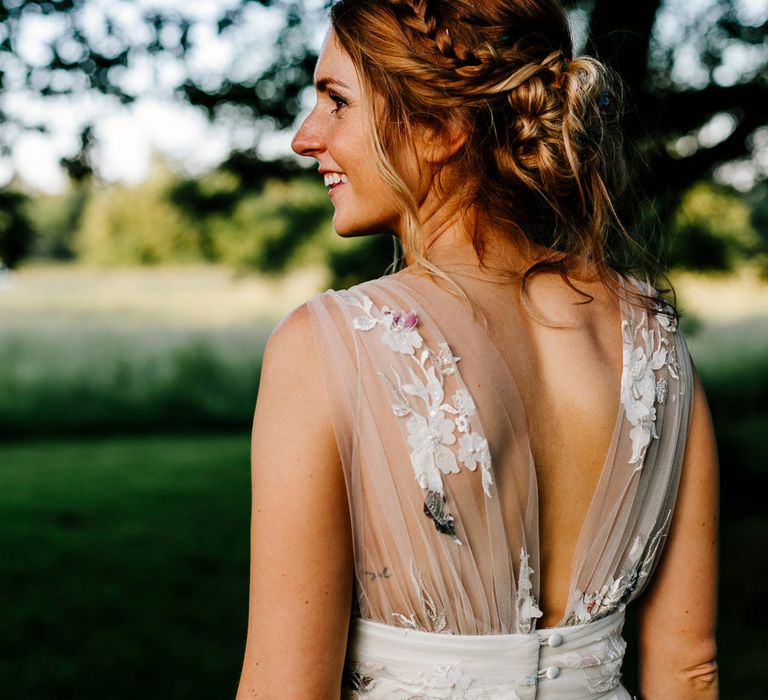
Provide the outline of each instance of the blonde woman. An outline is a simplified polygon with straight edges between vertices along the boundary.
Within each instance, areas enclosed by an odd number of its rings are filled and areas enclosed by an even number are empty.
[[[248,637],[238,698],[311,699],[361,698],[578,699],[626,700],[632,696],[621,680],[624,610],[636,604],[639,622],[640,689],[631,689],[645,700],[717,698],[715,634],[718,473],[710,414],[672,307],[651,286],[657,272],[615,211],[623,190],[620,82],[592,56],[572,56],[566,16],[556,0],[413,1],[409,0],[341,0],[331,10],[331,27],[315,70],[316,105],[293,138],[295,152],[316,159],[335,208],[333,223],[340,237],[392,234],[399,239],[406,259],[397,271],[346,290],[321,292],[286,317],[268,339],[253,429],[252,564]]]

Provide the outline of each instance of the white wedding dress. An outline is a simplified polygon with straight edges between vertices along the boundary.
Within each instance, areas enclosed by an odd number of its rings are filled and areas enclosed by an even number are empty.
[[[353,532],[357,609],[350,628],[345,681],[347,698],[513,700],[631,699],[620,678],[625,643],[621,636],[625,608],[646,586],[661,553],[675,503],[693,391],[690,358],[682,336],[660,302],[652,312],[622,300],[620,313],[623,350],[621,389],[612,441],[574,551],[569,598],[562,620],[554,627],[538,629],[539,561],[538,502],[536,472],[514,366],[507,365],[484,326],[456,296],[428,276],[408,269],[337,292],[329,289],[308,302],[346,481]],[[623,280],[625,290],[632,284],[651,293],[637,281]]]

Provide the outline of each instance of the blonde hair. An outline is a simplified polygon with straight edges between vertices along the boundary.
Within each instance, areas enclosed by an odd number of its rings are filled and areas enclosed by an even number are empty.
[[[393,162],[393,155],[413,147],[414,127],[423,125],[445,133],[450,127],[466,133],[466,143],[448,160],[464,178],[463,202],[520,243],[548,251],[523,274],[522,285],[535,272],[554,268],[572,288],[568,275],[580,261],[589,261],[606,288],[616,294],[616,274],[638,273],[650,284],[659,277],[659,258],[625,228],[613,200],[627,191],[629,181],[620,123],[625,101],[622,81],[612,69],[592,56],[571,57],[572,45],[566,13],[557,0],[340,0],[330,9],[331,24],[340,45],[350,56],[359,74],[369,111],[371,151],[381,175],[401,203],[404,215],[403,248],[410,251],[417,265],[454,285],[466,302],[464,291],[418,249],[422,231],[415,199]],[[470,232],[481,265],[486,242],[481,225]],[[378,111],[373,96],[381,97]]]

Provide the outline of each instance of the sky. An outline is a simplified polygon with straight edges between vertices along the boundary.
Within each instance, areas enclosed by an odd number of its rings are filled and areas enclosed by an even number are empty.
[[[44,99],[8,88],[0,99],[0,108],[10,114],[22,115],[26,121],[44,123],[50,132],[21,131],[12,138],[12,156],[0,160],[0,185],[7,184],[16,173],[30,189],[47,192],[62,192],[68,182],[58,160],[77,151],[80,128],[90,117],[95,120],[97,145],[93,155],[99,175],[106,181],[140,182],[147,175],[156,154],[161,154],[179,169],[193,176],[217,165],[233,147],[247,147],[253,142],[253,126],[211,125],[201,111],[170,97],[173,88],[183,77],[185,68],[177,61],[169,59],[163,62],[136,61],[119,77],[125,85],[140,92],[142,97],[129,107],[117,105],[112,98],[90,94],[76,98]],[[183,8],[185,13],[199,20],[186,70],[213,85],[224,75],[257,75],[268,64],[271,39],[280,24],[280,14],[252,2],[243,22],[223,37],[217,34],[213,23],[223,7],[235,0],[86,0],[86,7],[93,10],[93,17],[86,13],[86,23],[91,22],[96,33],[101,9],[106,7],[119,18],[121,25],[141,38],[140,13],[150,7]],[[674,44],[689,16],[706,11],[715,0],[667,0],[657,22],[658,41]],[[56,17],[39,17],[24,23],[18,41],[19,53],[32,62],[46,63],[46,44],[60,29]],[[682,47],[673,71],[674,79],[694,85],[707,79],[693,47]],[[757,57],[734,46],[715,79],[723,85],[733,84]],[[733,129],[733,118],[721,114],[705,127],[698,140],[715,144]],[[290,154],[289,132],[264,136],[258,144],[264,157]],[[754,24],[768,17],[768,0],[734,0],[743,19]],[[754,165],[731,166],[722,176],[745,189],[754,175]],[[758,159],[768,172],[768,134],[760,135]],[[326,29],[324,21],[318,21],[312,39],[318,49]],[[683,137],[676,146],[681,152],[696,147],[694,139]],[[301,102],[305,113],[311,109],[313,97],[309,89]],[[577,47],[581,41],[579,17],[575,17],[573,26]],[[320,6],[319,0],[308,0],[312,10]]]

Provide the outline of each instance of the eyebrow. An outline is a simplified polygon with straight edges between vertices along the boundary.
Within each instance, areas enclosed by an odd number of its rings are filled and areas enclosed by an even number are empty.
[[[329,87],[334,86],[341,87],[349,90],[349,86],[344,83],[343,82],[330,77],[325,77],[315,81],[315,87],[318,92],[323,93],[327,92]]]

